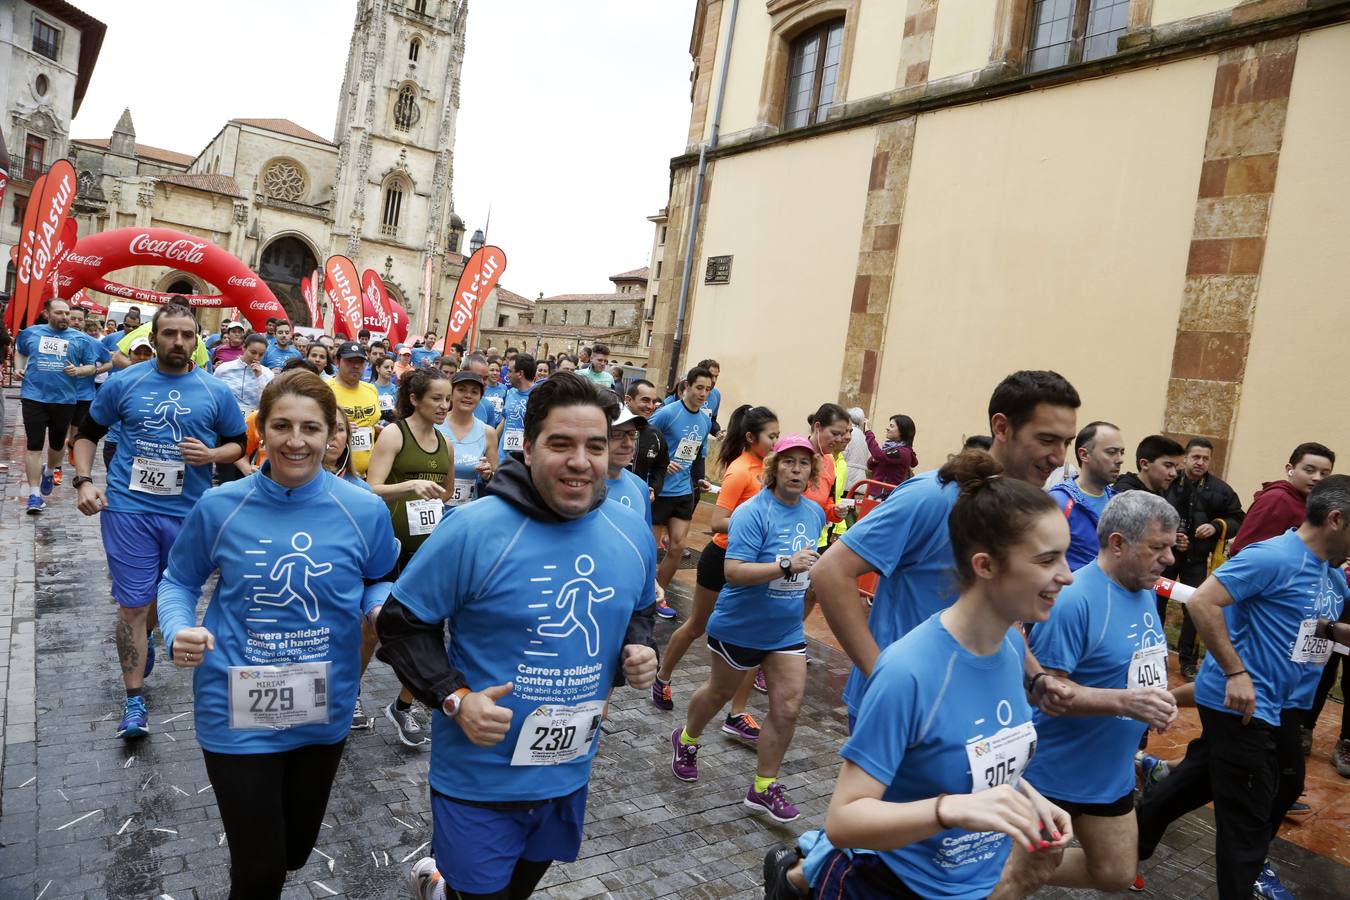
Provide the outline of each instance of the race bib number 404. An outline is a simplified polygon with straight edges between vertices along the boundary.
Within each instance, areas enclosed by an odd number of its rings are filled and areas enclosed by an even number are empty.
[[[973,740],[967,743],[966,750],[972,778],[972,793],[990,789],[1003,784],[1011,784],[1026,767],[1035,749],[1036,733],[1034,726],[1030,721],[1014,727],[1005,727],[990,737]]]
[[[279,666],[233,666],[228,669],[229,688],[230,728],[240,730],[275,730],[310,724],[323,724],[329,721],[329,662],[319,662]]]
[[[591,701],[571,706],[542,706],[533,711],[523,722],[512,756],[511,766],[555,765],[572,761],[586,754],[599,733],[604,701]]]
[[[1129,665],[1126,689],[1157,687],[1165,690],[1168,686],[1167,675],[1167,667],[1168,649],[1166,644],[1162,643],[1134,651]]]

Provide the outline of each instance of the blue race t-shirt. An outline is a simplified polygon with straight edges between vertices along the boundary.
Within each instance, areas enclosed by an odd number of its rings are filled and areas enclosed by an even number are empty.
[[[98,389],[96,381],[98,373],[91,375],[76,377],[76,391],[77,401],[92,401]],[[84,340],[90,345],[97,364],[102,365],[111,361],[111,353],[99,340],[87,335],[83,335]]]
[[[499,444],[499,462],[504,462],[511,452],[524,451],[524,416],[530,393],[533,389],[533,384],[524,393],[513,387],[509,389],[504,400],[502,420],[503,424]]]
[[[765,583],[746,586],[725,585],[706,627],[707,634],[727,643],[759,650],[774,650],[798,645],[805,641],[802,618],[804,597],[809,584],[809,573],[798,573]],[[800,497],[795,505],[784,504],[771,490],[761,490],[734,510],[730,518],[726,559],[755,563],[776,562],[806,548],[813,548],[825,519],[824,510],[817,504]]]
[[[658,429],[665,438],[669,451],[670,460],[680,468],[666,475],[660,496],[665,497],[681,496],[693,493],[690,477],[690,469],[704,445],[711,427],[711,419],[700,410],[691,411],[680,401],[659,408],[649,420],[649,426]]]
[[[236,399],[226,385],[197,367],[178,375],[162,373],[154,361],[122,369],[107,380],[94,399],[89,414],[96,423],[108,427],[121,424],[117,450],[108,470],[107,508],[120,512],[184,517],[211,484],[212,465],[185,465],[179,445],[185,438],[192,437],[213,449],[221,438],[246,434],[246,427]]]
[[[77,402],[77,380],[64,372],[67,363],[78,366],[98,363],[98,357],[93,341],[81,332],[68,328],[57,331],[44,323],[21,330],[15,344],[16,352],[28,358],[20,392],[20,398],[47,404],[72,405]]]
[[[158,595],[160,624],[166,647],[171,647],[178,629],[195,625],[197,602],[206,579],[218,569],[220,576],[201,623],[215,636],[215,646],[193,673],[196,738],[206,750],[222,753],[278,752],[303,745],[336,743],[348,734],[359,683],[362,617],[388,593],[366,588],[363,580],[385,577],[397,562],[398,548],[385,503],[378,497],[323,471],[306,484],[288,491],[269,478],[267,463],[260,472],[207,492],[192,510],[172,548]],[[302,707],[324,695],[327,709],[310,722],[275,730],[231,726],[230,684],[247,698],[249,685],[265,686],[247,670],[253,667],[327,662],[327,682],[308,691],[292,686],[292,706]]]
[[[970,653],[949,633],[935,614],[882,652],[867,686],[855,727],[839,754],[885,786],[882,801],[901,803],[936,797],[941,793],[968,794],[1015,781],[1036,749],[1036,734],[1023,688],[1024,644],[1017,630],[1010,629],[997,652],[986,657]],[[971,900],[987,897],[996,885],[1011,847],[1009,837],[1000,833],[948,829],[919,842],[878,854],[901,881],[920,897]]]
[[[301,353],[292,343],[283,349],[276,343],[270,343],[261,360],[261,365],[276,372],[280,372],[288,360],[303,358]]]
[[[377,381],[370,382],[376,389],[381,417],[386,420],[392,420],[397,404],[398,385],[392,379],[388,385],[382,385]]]
[[[958,593],[948,529],[948,518],[960,491],[955,481],[942,485],[935,471],[911,478],[895,489],[885,502],[847,530],[840,540],[880,574],[867,626],[879,648],[883,650],[926,619],[954,603]],[[857,715],[865,679],[855,666],[845,687],[844,698],[850,714]]]
[[[605,481],[609,499],[641,514],[650,528],[652,521],[650,492],[646,483],[631,471],[623,469],[617,479]]]
[[[1095,560],[1074,573],[1074,582],[1060,592],[1048,620],[1037,624],[1029,636],[1031,651],[1044,668],[1065,671],[1071,681],[1086,687],[1119,690],[1140,687],[1167,688],[1167,641],[1156,611],[1156,595],[1152,590],[1128,591],[1108,577]],[[1133,758],[1146,725],[1135,719],[1113,716],[1053,717],[1036,710],[1034,719],[1040,741],[1037,754],[1026,775],[1047,797],[1078,803],[1111,803],[1132,792],[1135,782]]]
[[[483,400],[487,402],[492,408],[492,416],[487,420],[487,424],[495,428],[501,422],[505,400],[508,390],[506,385],[499,383],[491,383],[485,388]]]
[[[718,388],[712,387],[704,404],[702,410],[712,418],[716,418],[720,409],[721,394]]]
[[[438,350],[419,347],[412,349],[412,364],[417,367],[435,365],[442,355]]]
[[[99,339],[100,344],[111,353],[110,354],[118,350],[118,346],[121,341],[126,335],[124,331],[115,331]]]
[[[617,671],[629,621],[635,611],[655,603],[655,544],[639,515],[609,502],[577,519],[559,523],[533,520],[498,496],[488,496],[446,515],[405,569],[392,593],[417,618],[427,623],[449,622],[448,658],[474,691],[512,681],[514,690],[497,703],[514,710],[509,733],[491,748],[472,745],[458,724],[438,710],[433,715],[431,787],[448,797],[481,802],[543,800],[567,795],[587,784],[598,741],[600,715]]]
[[[1338,620],[1348,589],[1344,573],[1315,556],[1292,529],[1279,536],[1247,546],[1213,573],[1234,600],[1223,611],[1228,635],[1254,685],[1256,696],[1255,717],[1279,728],[1281,710],[1292,707],[1309,668],[1321,673],[1330,643],[1310,637],[1318,619]],[[1195,703],[1220,712],[1238,714],[1224,706],[1226,677],[1211,653],[1205,659],[1195,683]]]

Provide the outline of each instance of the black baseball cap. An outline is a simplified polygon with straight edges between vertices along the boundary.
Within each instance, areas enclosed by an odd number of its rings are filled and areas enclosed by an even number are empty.
[[[367,359],[367,354],[361,344],[355,341],[345,341],[339,345],[336,354],[338,359],[349,359],[354,358]]]
[[[460,370],[453,375],[451,379],[452,386],[461,383],[473,383],[482,388],[484,387],[484,379],[473,371],[469,370]]]

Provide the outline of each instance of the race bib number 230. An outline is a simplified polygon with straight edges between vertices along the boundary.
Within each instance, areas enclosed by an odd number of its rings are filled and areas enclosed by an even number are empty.
[[[512,756],[511,766],[555,765],[572,761],[586,754],[597,736],[603,712],[604,701],[590,701],[572,706],[541,706],[534,710],[523,722]]]

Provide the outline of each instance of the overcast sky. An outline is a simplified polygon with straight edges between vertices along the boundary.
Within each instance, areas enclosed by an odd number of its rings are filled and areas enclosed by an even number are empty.
[[[502,285],[527,296],[609,291],[608,276],[647,264],[653,230],[645,219],[667,203],[669,158],[683,152],[689,117],[689,43],[695,0],[471,0],[455,153],[454,200],[470,234],[483,225],[491,205],[490,241],[502,247],[509,258]],[[130,106],[139,142],[196,155],[230,118],[288,118],[331,140],[356,0],[73,0],[76,5],[109,26],[89,89],[72,129],[72,138],[107,138],[124,107]]]

